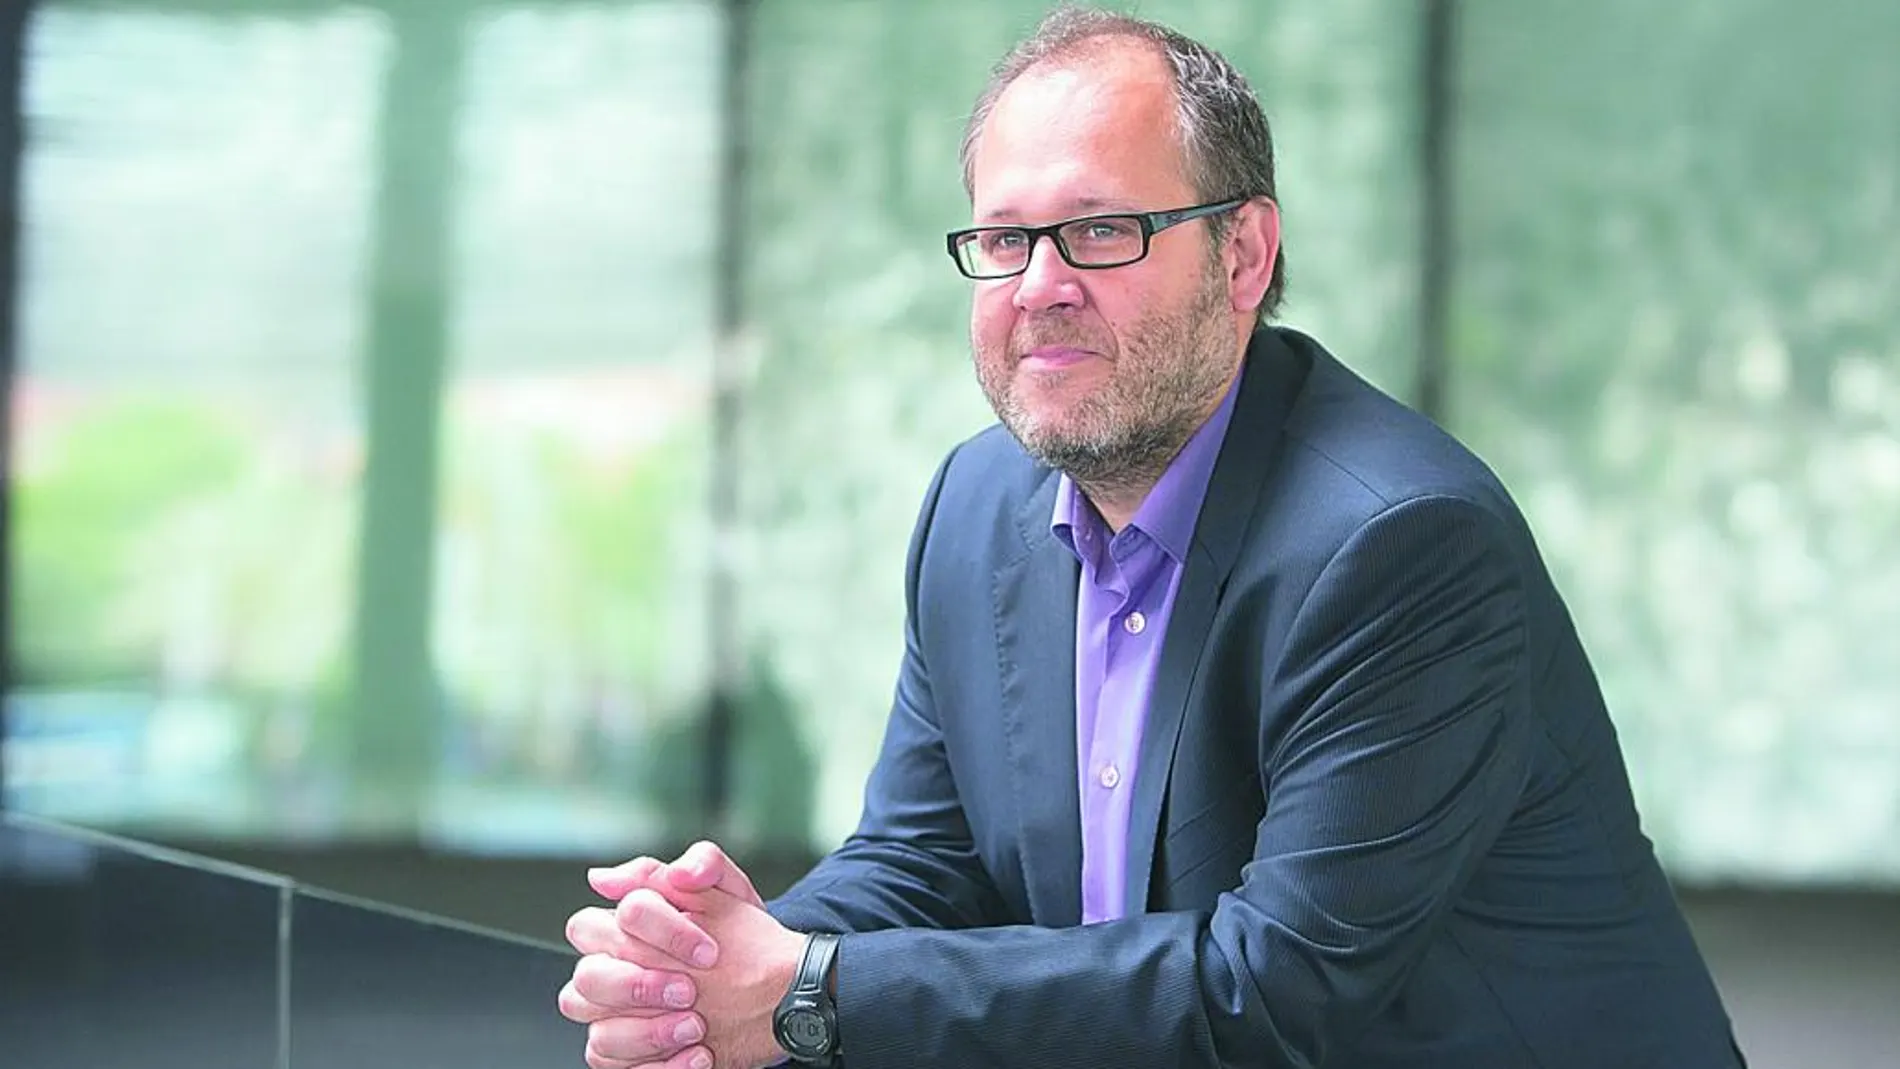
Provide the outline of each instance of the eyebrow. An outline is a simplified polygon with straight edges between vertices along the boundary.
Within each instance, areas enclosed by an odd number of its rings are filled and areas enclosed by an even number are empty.
[[[1076,214],[1061,217],[1065,219],[1106,212],[1117,213],[1134,213],[1141,211],[1128,200],[1085,197],[1075,201]],[[983,213],[976,221],[981,224],[1012,225],[1019,221],[1020,215],[1013,206],[1006,205]]]

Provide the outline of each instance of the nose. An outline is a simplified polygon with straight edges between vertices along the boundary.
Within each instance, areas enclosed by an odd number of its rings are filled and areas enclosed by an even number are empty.
[[[1013,303],[1021,311],[1045,311],[1055,308],[1079,308],[1084,302],[1078,271],[1063,260],[1052,236],[1045,235],[1038,239],[1030,251],[1028,266],[1018,278]]]

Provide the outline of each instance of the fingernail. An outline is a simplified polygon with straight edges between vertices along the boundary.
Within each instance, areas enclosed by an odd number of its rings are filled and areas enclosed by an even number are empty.
[[[682,1044],[694,1043],[702,1037],[699,1022],[694,1018],[687,1018],[677,1025],[674,1034],[675,1041]]]
[[[691,1005],[692,999],[691,989],[685,983],[676,983],[666,986],[663,995],[664,1001],[670,1006],[676,1008],[685,1008]]]
[[[716,951],[712,944],[701,944],[692,952],[692,960],[695,965],[701,968],[709,968],[716,962]]]
[[[587,875],[590,882],[605,878],[611,870],[603,868],[591,868],[587,870]]]
[[[694,1054],[689,1060],[689,1069],[711,1069],[713,1059],[709,1052],[701,1051]]]

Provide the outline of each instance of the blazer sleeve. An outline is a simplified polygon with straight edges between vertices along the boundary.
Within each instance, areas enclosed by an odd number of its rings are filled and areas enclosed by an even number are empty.
[[[1393,505],[1352,532],[1321,571],[1276,649],[1261,651],[1265,702],[1294,705],[1292,727],[1263,742],[1262,777],[1268,796],[1252,859],[1210,912],[1153,913],[1077,928],[1000,927],[960,932],[895,930],[845,936],[837,968],[839,1026],[847,1069],[981,1065],[1001,1069],[1155,1065],[1290,1069],[1325,1064],[1344,1039],[1395,995],[1459,891],[1506,821],[1523,787],[1533,733],[1522,693],[1528,639],[1522,561],[1507,522],[1470,501],[1423,497]],[[938,814],[934,835],[955,824]]]
[[[879,754],[868,780],[860,823],[852,835],[767,908],[783,925],[798,931],[862,932],[893,928],[955,929],[1003,923],[1005,907],[977,854],[961,807],[932,696],[928,670],[920,649],[917,621],[919,579],[926,543],[955,451],[951,452],[930,483],[910,544],[906,573],[905,646],[891,711]]]

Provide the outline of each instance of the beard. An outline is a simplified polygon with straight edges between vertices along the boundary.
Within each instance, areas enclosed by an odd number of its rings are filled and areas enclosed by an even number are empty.
[[[1118,352],[1065,318],[1023,319],[1003,352],[974,347],[979,382],[997,417],[1033,458],[1067,475],[1093,498],[1114,497],[1149,489],[1191,437],[1229,383],[1234,369],[1232,321],[1226,314],[1227,293],[1223,280],[1211,271],[1185,308],[1153,313],[1136,322]],[[1023,372],[1018,369],[1018,355],[1042,345],[1068,345],[1095,351],[1112,360],[1111,377],[1092,394],[1072,401],[1057,412],[1033,413],[1023,394],[1035,390],[1030,376],[1060,376],[1063,372]]]

